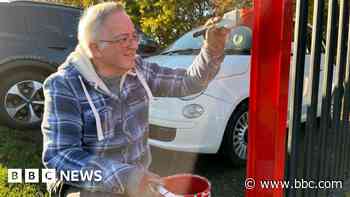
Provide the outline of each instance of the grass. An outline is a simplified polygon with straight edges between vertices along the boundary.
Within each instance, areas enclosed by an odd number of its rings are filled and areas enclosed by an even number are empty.
[[[26,168],[35,168],[42,169],[43,167],[41,163],[42,141],[42,137],[39,130],[35,130],[31,131],[26,130],[22,131],[11,129],[4,127],[0,127],[0,196],[13,197],[33,197],[48,196],[48,193],[46,192],[45,185],[40,183],[33,184],[15,183],[8,183],[7,178],[7,169],[12,168],[19,168],[23,170]]]

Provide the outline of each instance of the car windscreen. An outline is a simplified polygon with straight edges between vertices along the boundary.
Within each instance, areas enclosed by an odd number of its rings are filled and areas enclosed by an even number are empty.
[[[225,46],[225,50],[230,54],[250,54],[251,45],[252,39],[252,35],[251,28],[247,26],[242,25],[235,28],[231,31]],[[193,54],[198,53],[203,44],[204,39],[203,36],[193,37],[194,32],[198,31],[198,28],[185,34],[177,40],[175,42],[162,52],[162,54],[177,53],[189,54]]]
[[[203,36],[196,37],[196,38],[193,37],[193,33],[197,30],[193,30],[185,34],[178,39],[176,41],[163,51],[163,53],[165,53],[173,51],[178,51],[192,49],[200,49],[203,44],[203,40],[204,40]]]

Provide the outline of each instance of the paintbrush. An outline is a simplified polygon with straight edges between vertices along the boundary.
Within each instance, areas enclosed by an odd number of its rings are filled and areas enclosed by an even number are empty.
[[[234,9],[236,10],[233,10],[224,14],[224,15],[220,21],[214,24],[217,28],[224,28],[231,29],[238,25],[240,21],[241,15],[241,13],[239,9]],[[204,27],[200,30],[194,33],[193,32],[193,37],[197,37],[205,34],[205,33],[210,26],[208,27]]]

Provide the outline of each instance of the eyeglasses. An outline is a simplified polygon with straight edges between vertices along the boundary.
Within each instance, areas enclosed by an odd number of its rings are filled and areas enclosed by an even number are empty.
[[[115,39],[111,40],[98,40],[101,42],[109,43],[114,44],[118,44],[122,46],[126,46],[131,42],[139,42],[140,40],[140,36],[139,34],[135,32],[136,33],[128,34],[124,34],[116,36]]]

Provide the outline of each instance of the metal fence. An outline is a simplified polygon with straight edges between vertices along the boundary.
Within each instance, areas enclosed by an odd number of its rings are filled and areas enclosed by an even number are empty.
[[[313,0],[314,7],[313,12],[309,14],[309,0],[297,0],[296,10],[293,61],[291,69],[291,78],[292,82],[290,102],[288,146],[289,144],[289,158],[286,162],[286,177],[289,181],[300,180],[314,181],[316,184],[320,181],[347,180],[350,174],[350,137],[349,120],[350,98],[350,84],[349,80],[350,68],[349,9],[349,0]],[[328,195],[333,189],[310,188],[300,189],[294,189],[285,190],[288,197],[300,196],[307,197],[320,197]],[[308,27],[308,19],[312,16],[312,33],[310,37],[306,34]],[[302,123],[303,102],[307,107],[306,123]],[[307,47],[308,39],[311,43],[311,52],[308,55]],[[305,58],[310,55],[309,66],[305,67]],[[303,94],[304,88],[308,88],[309,94]]]

